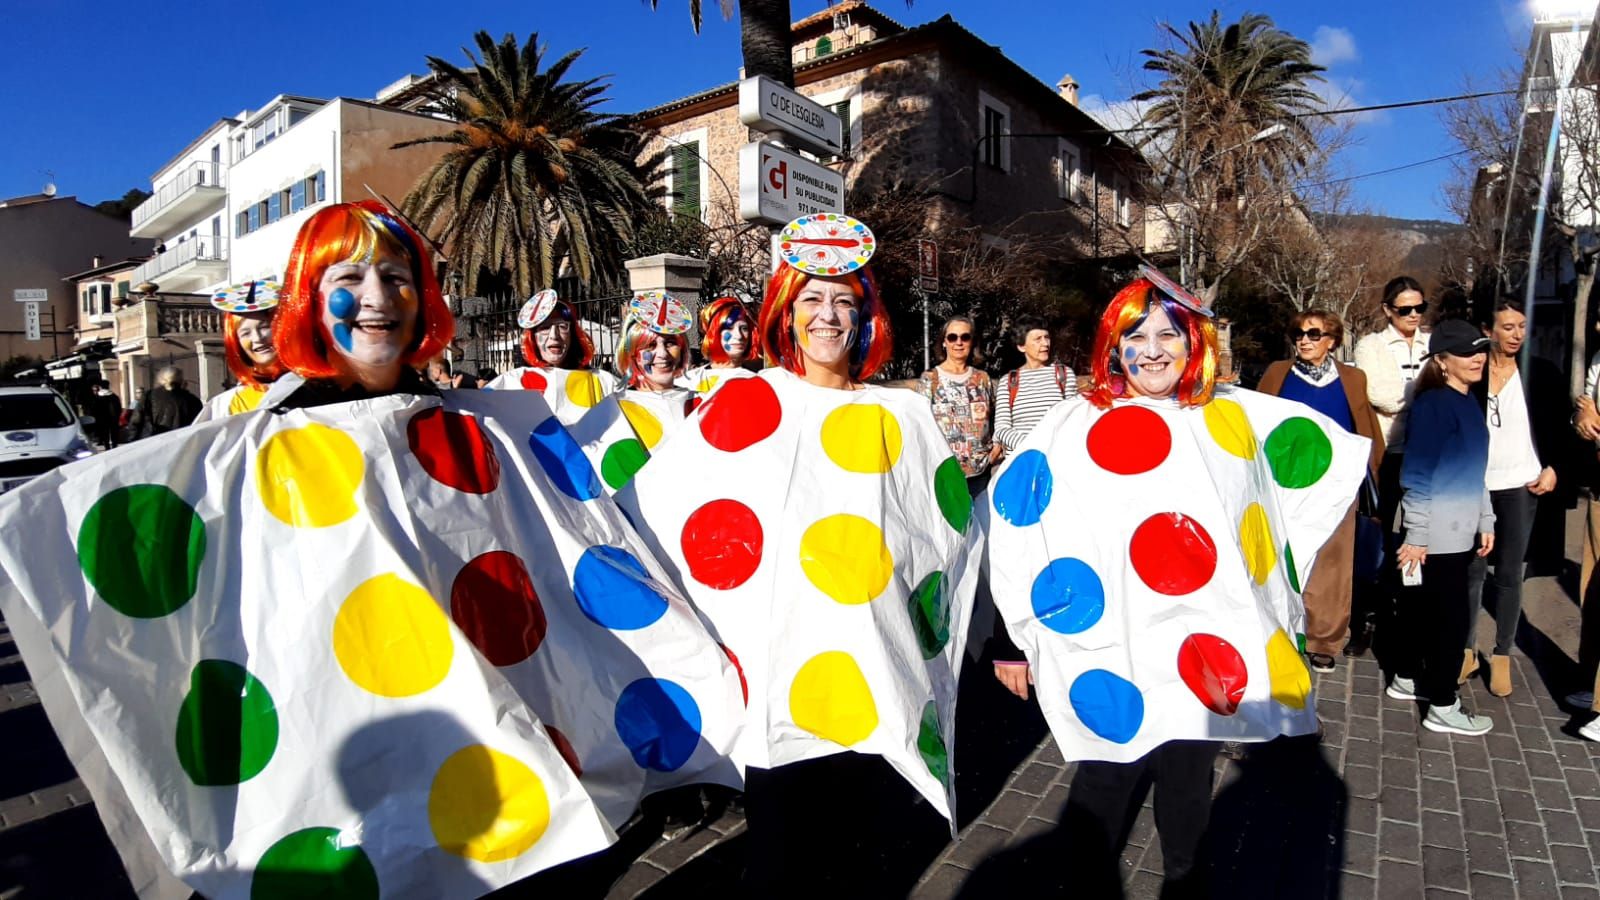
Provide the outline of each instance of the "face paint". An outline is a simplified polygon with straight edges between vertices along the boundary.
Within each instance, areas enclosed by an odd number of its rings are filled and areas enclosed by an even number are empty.
[[[1134,362],[1138,355],[1138,351],[1134,347],[1129,347],[1124,350],[1123,356],[1124,358],[1124,365],[1129,375],[1134,376],[1138,376],[1138,366]]]
[[[1174,393],[1188,360],[1187,338],[1162,306],[1153,304],[1149,308],[1146,318],[1136,327],[1125,333],[1120,340],[1120,355],[1127,361],[1128,386],[1135,394],[1153,397],[1169,397]]]
[[[353,319],[357,311],[357,305],[354,295],[348,290],[342,287],[334,290],[328,297],[328,308],[331,315],[340,321],[335,323],[331,330],[334,338],[339,347],[347,353],[352,350],[352,336],[349,321]]]
[[[332,345],[329,358],[343,373],[370,387],[391,386],[419,325],[418,295],[409,259],[385,243],[379,245],[370,262],[354,260],[331,265],[323,272],[318,289],[322,300],[321,328]]]

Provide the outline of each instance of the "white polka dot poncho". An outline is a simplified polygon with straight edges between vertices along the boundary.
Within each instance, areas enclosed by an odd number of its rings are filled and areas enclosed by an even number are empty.
[[[996,605],[1010,634],[1032,665],[1039,703],[1066,759],[1132,761],[1169,739],[1259,740],[1316,730],[1310,675],[1299,648],[1304,612],[1299,591],[1320,547],[1341,521],[1366,473],[1368,442],[1299,403],[1244,390],[1221,389],[1203,408],[1182,409],[1170,401],[1120,401],[1104,412],[1080,398],[1055,407],[991,481],[988,500],[989,568]]]
[[[740,666],[748,687],[748,708],[734,759],[742,765],[768,768],[847,751],[881,755],[947,817],[953,817],[951,764],[956,686],[978,566],[965,541],[972,509],[965,477],[920,394],[872,385],[850,392],[816,387],[781,369],[769,369],[756,376],[723,383],[656,452],[617,498]]]
[[[648,790],[697,781],[740,782],[728,755],[742,708],[738,673],[608,497],[580,448],[536,397],[467,391],[441,398],[398,395],[277,414],[260,410],[143,441],[49,473],[0,499],[0,517],[13,524],[0,537],[0,609],[40,640],[19,641],[30,668],[66,678],[72,699],[48,709],[54,722],[93,736],[119,784],[89,784],[97,802],[115,804],[119,787],[170,869],[207,897],[472,896],[607,846]]]
[[[539,392],[561,422],[569,426],[576,424],[605,398],[621,390],[621,381],[611,372],[601,370],[571,369],[548,367],[518,367],[499,375],[482,388],[497,391],[516,391],[523,390]]]

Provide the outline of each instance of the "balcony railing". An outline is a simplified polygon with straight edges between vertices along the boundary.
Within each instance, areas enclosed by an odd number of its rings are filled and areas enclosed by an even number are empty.
[[[159,335],[222,334],[222,313],[210,304],[203,302],[197,303],[162,300],[157,303],[157,326]]]
[[[175,176],[157,188],[156,193],[134,209],[132,217],[132,227],[136,231],[146,222],[196,189],[208,187],[224,188],[225,168],[218,162],[195,162],[183,169]]]
[[[138,296],[129,304],[116,310],[114,336],[117,346],[125,349],[148,346],[149,342],[163,336],[221,335],[222,313],[199,297],[183,296],[154,295],[149,300]]]
[[[223,262],[227,260],[227,237],[216,235],[201,235],[171,246],[164,252],[135,269],[132,281],[135,285],[144,282],[159,282],[163,275],[187,264],[198,261]]]

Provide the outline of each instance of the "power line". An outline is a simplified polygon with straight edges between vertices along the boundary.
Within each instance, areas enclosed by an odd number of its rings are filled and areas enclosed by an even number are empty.
[[[1310,188],[1328,186],[1392,173],[1431,164],[1465,154],[1469,150],[1463,149],[1431,158],[1385,169],[1313,183],[1302,183],[1297,187]]]

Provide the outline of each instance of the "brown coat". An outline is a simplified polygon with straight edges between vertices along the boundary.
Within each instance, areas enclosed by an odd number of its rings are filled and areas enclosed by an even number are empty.
[[[1361,370],[1335,361],[1338,376],[1349,406],[1356,433],[1371,440],[1370,463],[1371,471],[1376,474],[1384,455],[1385,445],[1376,415],[1368,400],[1366,377]],[[1289,376],[1292,363],[1288,361],[1277,361],[1269,365],[1257,387],[1259,392],[1280,396],[1285,378]]]

